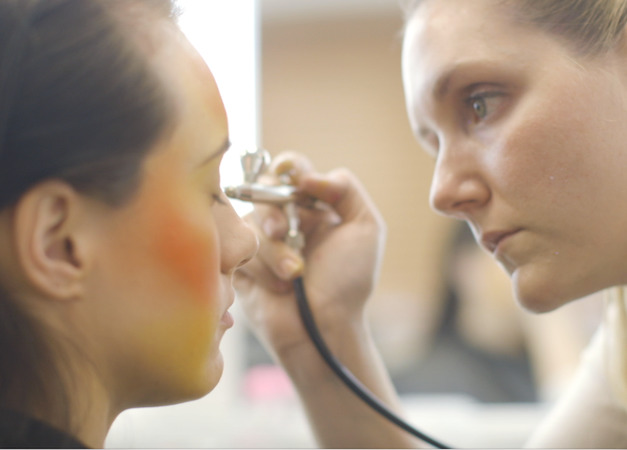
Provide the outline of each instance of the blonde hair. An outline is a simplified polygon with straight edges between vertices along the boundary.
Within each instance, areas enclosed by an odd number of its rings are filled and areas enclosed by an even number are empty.
[[[622,39],[624,27],[627,22],[627,0],[504,0],[503,4],[509,7],[518,21],[533,25],[563,39],[577,54],[592,55],[603,53],[615,47]]]
[[[513,19],[521,23],[532,25],[549,32],[561,38],[578,53],[591,55],[601,53],[614,47],[621,39],[623,30],[627,22],[627,0],[495,0],[495,5],[503,7],[511,13]],[[399,0],[401,7],[407,21],[424,0]]]
[[[608,373],[611,384],[618,398],[625,407],[627,407],[627,294],[627,286],[619,286],[607,290],[605,300],[605,322],[608,336],[606,344],[606,357]]]
[[[495,0],[495,5],[501,8],[515,21],[522,24],[532,26],[549,33],[560,39],[577,55],[593,57],[607,52],[624,43],[624,32],[627,21],[627,0]],[[627,407],[627,286],[610,288],[606,292],[606,302],[605,323],[608,333],[607,354],[606,358],[612,387],[623,404]],[[425,0],[400,0],[407,21]]]

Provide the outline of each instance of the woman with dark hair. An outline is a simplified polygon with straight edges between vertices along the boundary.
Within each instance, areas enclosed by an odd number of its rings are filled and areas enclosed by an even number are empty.
[[[168,404],[201,397],[213,389],[222,374],[221,337],[233,322],[228,310],[235,297],[230,283],[234,271],[257,251],[255,237],[226,201],[219,184],[219,163],[229,144],[226,114],[211,72],[177,27],[172,3],[166,0],[3,0],[0,4],[0,280],[0,447],[102,447],[110,424],[121,411],[130,407]]]

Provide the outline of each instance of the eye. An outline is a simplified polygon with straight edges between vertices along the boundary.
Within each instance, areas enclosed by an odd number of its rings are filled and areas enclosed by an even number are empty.
[[[486,98],[476,98],[472,100],[471,106],[474,111],[475,115],[479,120],[484,119],[487,115],[487,105],[485,99]]]
[[[471,95],[467,98],[466,102],[471,111],[470,110],[471,118],[471,122],[478,123],[490,118],[497,112],[504,98],[504,94],[499,91],[485,91],[483,92],[479,92]]]
[[[212,204],[214,204],[227,205],[228,203],[224,196],[223,191],[220,190],[219,193],[215,193],[211,194]]]

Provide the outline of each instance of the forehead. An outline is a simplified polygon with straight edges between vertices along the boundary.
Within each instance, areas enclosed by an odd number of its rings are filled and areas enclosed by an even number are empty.
[[[498,14],[497,3],[493,0],[424,0],[414,11],[408,21],[404,42],[405,48],[410,47],[416,50],[420,50],[420,55],[437,46],[438,52],[447,47],[446,42],[452,37],[467,37],[465,39],[452,42],[456,48],[469,46],[468,39],[476,39],[480,37],[485,37],[487,41],[501,38],[500,32],[504,31],[502,23],[506,17],[502,14]]]
[[[177,144],[172,146],[178,155],[187,158],[193,165],[205,159],[212,153],[221,147],[228,135],[228,125],[226,113],[218,87],[210,70],[200,55],[178,29],[172,29],[169,34],[163,49],[155,60],[155,65],[172,96],[176,110],[177,123],[174,138]]]
[[[439,88],[438,84],[444,75],[459,66],[478,61],[490,64],[502,64],[525,65],[539,52],[543,52],[547,44],[546,36],[536,30],[516,22],[510,16],[504,2],[497,0],[426,0],[417,8],[408,22],[403,45],[403,76],[408,94],[423,96],[425,92]]]

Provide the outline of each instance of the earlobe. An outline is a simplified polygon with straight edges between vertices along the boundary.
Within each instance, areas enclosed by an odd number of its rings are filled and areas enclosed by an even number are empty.
[[[34,289],[46,297],[61,300],[74,300],[81,296],[84,271],[84,264],[81,257],[81,247],[79,243],[78,222],[80,206],[80,198],[70,185],[58,180],[50,180],[37,185],[24,194],[15,207],[14,222],[14,234],[17,254],[20,266],[25,276]]]

